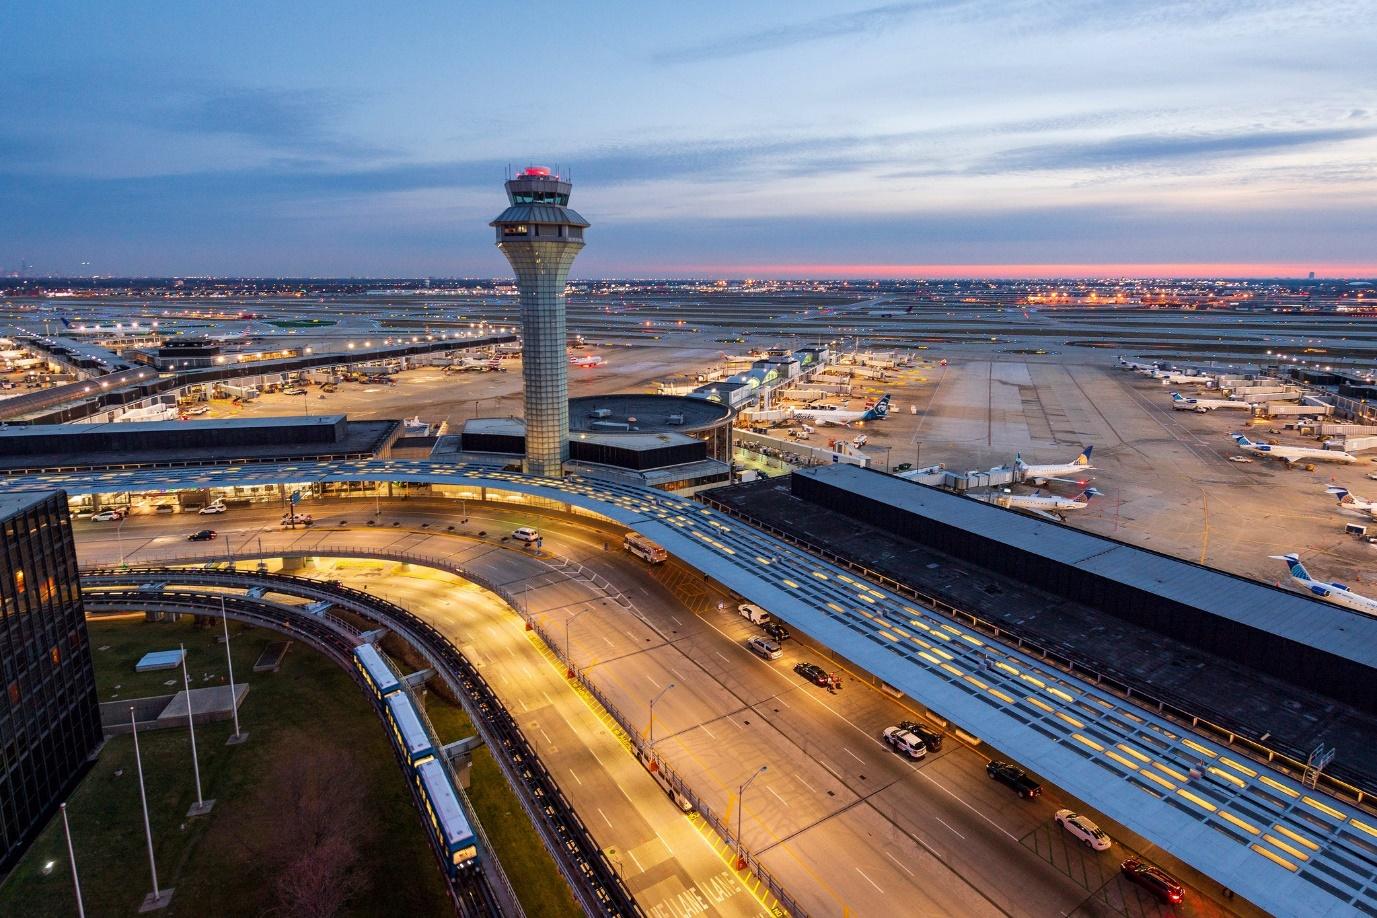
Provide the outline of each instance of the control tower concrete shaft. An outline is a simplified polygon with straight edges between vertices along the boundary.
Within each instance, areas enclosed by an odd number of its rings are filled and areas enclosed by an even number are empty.
[[[513,267],[518,283],[522,329],[525,436],[525,473],[559,478],[568,453],[568,415],[566,318],[564,288],[572,262],[584,245],[583,230],[590,224],[567,206],[572,185],[544,168],[532,166],[505,183],[510,206],[490,224],[496,228],[496,243]]]

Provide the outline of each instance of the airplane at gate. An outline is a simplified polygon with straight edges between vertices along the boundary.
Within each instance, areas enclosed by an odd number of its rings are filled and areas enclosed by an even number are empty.
[[[1016,454],[1015,471],[1017,480],[1041,485],[1048,481],[1066,475],[1077,475],[1095,469],[1089,462],[1093,445],[1087,445],[1075,459],[1065,464],[1052,464],[1030,465],[1022,459],[1021,452]]]
[[[1269,556],[1274,559],[1286,562],[1293,581],[1303,587],[1316,597],[1333,604],[1368,615],[1377,616],[1377,600],[1353,592],[1344,584],[1336,582],[1326,584],[1313,579],[1302,564],[1298,554],[1292,553],[1282,556]]]
[[[1090,487],[1074,497],[1066,497],[1036,493],[1029,495],[1019,495],[1007,491],[977,498],[1004,508],[1026,511],[1041,516],[1060,521],[1064,518],[1064,512],[1084,509],[1092,498],[1101,494],[1096,488]]]
[[[872,407],[862,410],[804,408],[793,408],[789,409],[793,417],[814,423],[829,425],[848,425],[853,422],[883,419],[887,416],[891,397],[886,393]]]
[[[1227,399],[1216,399],[1185,397],[1177,392],[1171,392],[1172,408],[1176,410],[1191,410],[1202,413],[1218,409],[1235,409],[1250,410],[1252,405],[1246,402]]]
[[[1347,452],[1309,447],[1298,447],[1255,443],[1244,435],[1234,433],[1229,434],[1243,450],[1259,454],[1264,457],[1281,459],[1290,464],[1305,461],[1322,461],[1348,463],[1356,462],[1357,458]]]
[[[1366,513],[1370,516],[1377,518],[1377,501],[1370,501],[1357,496],[1344,488],[1336,486],[1328,486],[1325,491],[1335,497],[1341,509],[1348,510],[1353,510]]]

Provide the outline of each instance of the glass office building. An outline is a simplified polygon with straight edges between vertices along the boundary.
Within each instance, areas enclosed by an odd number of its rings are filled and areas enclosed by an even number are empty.
[[[0,494],[0,874],[9,869],[81,778],[102,738],[91,652],[80,592],[77,563],[65,492]]]
[[[542,167],[530,167],[505,183],[510,206],[489,225],[496,227],[496,242],[515,272],[520,295],[525,425],[525,472],[548,477],[560,477],[569,452],[565,286],[571,265],[584,244],[583,231],[590,224],[567,206],[572,184]]]

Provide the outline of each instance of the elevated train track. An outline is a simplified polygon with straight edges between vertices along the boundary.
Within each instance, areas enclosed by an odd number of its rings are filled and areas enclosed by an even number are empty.
[[[224,569],[147,568],[93,569],[82,572],[83,598],[89,612],[106,612],[135,610],[199,615],[217,615],[223,598],[226,616],[301,638],[356,676],[351,651],[363,638],[352,625],[327,611],[313,614],[308,608],[247,595],[253,588],[315,602],[326,602],[399,635],[422,655],[460,701],[478,733],[492,753],[586,913],[595,916],[639,916],[643,912],[562,793],[517,724],[476,669],[443,634],[400,607],[372,595],[334,583],[291,575],[243,572]],[[520,915],[520,908],[498,869],[496,884],[487,868],[449,885],[458,915],[469,916]]]

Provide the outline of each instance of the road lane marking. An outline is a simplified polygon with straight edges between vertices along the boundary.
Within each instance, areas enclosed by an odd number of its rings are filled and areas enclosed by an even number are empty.
[[[661,684],[657,681],[651,676],[647,675],[647,679],[652,682],[653,685],[658,689],[662,688]]]
[[[812,793],[816,793],[816,790],[804,779],[798,773],[794,773],[793,777],[805,786]]]
[[[843,746],[842,748],[846,753],[850,755],[859,762],[865,764],[864,760],[853,752],[847,747]]]
[[[894,857],[888,850],[883,852],[885,856],[911,877],[916,878],[916,874],[904,864]]]
[[[885,891],[868,876],[859,866],[854,869],[881,894],[885,894]]]
[[[682,627],[682,623],[677,617],[672,614],[669,614],[669,617],[678,625]]]
[[[789,806],[789,804],[772,786],[767,786],[767,790],[771,793],[785,806]]]
[[[964,841],[967,837],[955,829],[949,824],[939,817],[934,817],[939,822]]]
[[[644,868],[639,862],[632,849],[627,849],[627,853],[635,864],[638,872],[643,873],[645,872]]]
[[[711,738],[716,739],[715,734],[713,734],[706,724],[701,724],[701,729]]]
[[[601,807],[595,807],[601,816],[610,828],[616,828],[611,821],[604,812]]]
[[[726,657],[718,651],[714,649],[713,653],[724,661],[730,663],[727,657]]]
[[[571,775],[577,783],[582,787],[583,783],[577,774],[572,767],[568,769]]]

